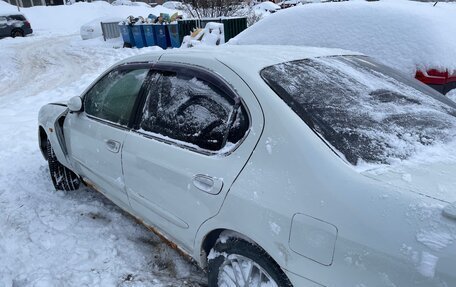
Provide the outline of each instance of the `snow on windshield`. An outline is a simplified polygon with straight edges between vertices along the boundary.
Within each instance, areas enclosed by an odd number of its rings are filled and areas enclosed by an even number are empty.
[[[311,59],[284,63],[268,67],[261,72],[262,76],[271,87],[304,121],[333,147],[343,154],[348,161],[355,166],[361,163],[390,164],[397,160],[403,160],[423,151],[429,146],[447,144],[456,137],[456,105],[428,88],[407,79],[388,68],[371,62],[362,57],[331,57],[327,58]]]

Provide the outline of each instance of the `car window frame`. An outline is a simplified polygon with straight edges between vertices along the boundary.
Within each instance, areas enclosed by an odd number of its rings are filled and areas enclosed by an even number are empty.
[[[234,100],[239,109],[244,109],[248,120],[248,126],[245,133],[242,138],[229,149],[226,148],[227,141],[225,139],[225,142],[221,149],[214,151],[202,148],[201,147],[195,148],[195,144],[185,142],[149,131],[145,132],[140,130],[140,125],[147,98],[147,92],[143,91],[138,107],[136,116],[131,131],[144,137],[160,142],[171,145],[200,154],[208,156],[228,156],[236,150],[244,141],[250,133],[252,122],[251,114],[247,105],[240,95],[236,91],[220,74],[201,66],[182,63],[170,62],[158,62],[153,67],[150,74],[152,79],[155,75],[159,75],[154,82],[157,83],[164,73],[173,73],[191,75],[215,86],[225,93],[226,95]],[[230,131],[235,119],[234,116],[231,120],[227,135]],[[149,81],[149,85],[153,85],[154,83]]]
[[[107,125],[113,127],[124,130],[131,130],[135,121],[136,116],[139,112],[138,108],[139,108],[140,99],[142,98],[142,94],[146,92],[146,87],[148,86],[153,74],[152,70],[154,63],[131,63],[123,64],[116,66],[102,74],[84,93],[81,97],[83,103],[81,112],[88,118],[102,123]],[[148,69],[146,77],[140,89],[137,97],[133,106],[130,117],[126,126],[118,123],[111,122],[111,121],[88,114],[85,109],[86,99],[87,96],[97,84],[101,82],[106,76],[113,72],[129,70],[130,71],[137,70],[142,69]]]
[[[8,16],[10,19],[11,20],[19,21],[23,22],[27,21],[24,15],[18,14],[12,14]]]

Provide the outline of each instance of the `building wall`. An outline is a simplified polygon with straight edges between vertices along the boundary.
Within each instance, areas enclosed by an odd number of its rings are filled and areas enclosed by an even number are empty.
[[[0,0],[0,1],[4,1],[12,5],[22,7],[29,7],[38,6],[42,6],[46,5],[46,1],[44,0]],[[63,4],[63,0],[60,0],[62,3]]]

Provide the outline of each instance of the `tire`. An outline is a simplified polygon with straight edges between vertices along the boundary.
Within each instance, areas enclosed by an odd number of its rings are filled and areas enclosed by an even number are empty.
[[[49,140],[47,142],[47,148],[48,162],[50,174],[53,184],[56,190],[69,191],[77,190],[80,185],[80,181],[78,176],[72,171],[66,167],[61,164],[58,160],[56,156]]]
[[[23,31],[19,29],[16,29],[11,32],[11,37],[15,38],[16,37],[24,37],[24,33]]]
[[[223,243],[219,241],[211,251],[208,262],[208,287],[251,286],[262,286],[291,287],[293,286],[279,266],[263,249],[256,245],[248,242],[242,239],[230,238]],[[251,266],[250,272],[246,269],[243,277],[248,277],[245,279],[241,278],[241,274],[237,272],[236,280],[232,280],[234,274],[229,272],[233,270],[233,266],[242,266]],[[251,276],[247,276],[247,273],[251,273]],[[259,285],[259,281],[265,283]],[[269,285],[265,282],[270,282]],[[263,275],[258,274],[263,273]]]

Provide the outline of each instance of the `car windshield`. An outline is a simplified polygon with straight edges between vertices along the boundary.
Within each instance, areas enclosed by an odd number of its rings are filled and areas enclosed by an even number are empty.
[[[355,166],[362,163],[391,164],[395,161],[407,159],[431,146],[445,146],[456,138],[456,104],[440,94],[414,80],[406,78],[392,69],[376,63],[366,57],[356,56],[337,56],[288,62],[267,67],[261,71],[261,76],[267,83],[291,108],[312,129],[334,150]]]

